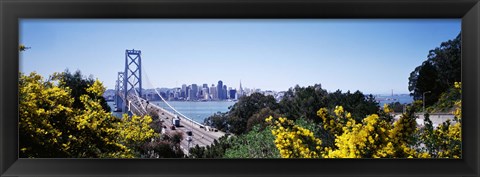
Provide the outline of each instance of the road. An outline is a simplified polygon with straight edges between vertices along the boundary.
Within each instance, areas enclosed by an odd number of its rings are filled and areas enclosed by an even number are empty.
[[[180,118],[180,127],[175,127],[175,131],[170,129],[173,125],[172,120],[175,116],[174,114],[156,105],[149,105],[147,109],[156,109],[164,125],[167,126],[167,132],[173,131],[182,132],[184,136],[184,138],[181,143],[182,150],[183,149],[185,153],[189,147],[193,147],[197,145],[203,147],[212,144],[216,140],[225,135],[225,133],[220,131],[214,132],[216,131],[208,131],[204,128],[200,127],[199,123],[191,121],[185,118]],[[191,141],[189,145],[187,131],[192,131]]]
[[[448,120],[453,121],[454,121],[454,115],[449,113],[432,113],[429,118],[432,121],[433,127],[436,127],[444,122]],[[422,113],[418,113],[414,115],[418,116],[417,117],[416,121],[419,126],[423,126],[424,124],[424,114]],[[401,114],[400,115],[399,113],[394,115],[394,119],[397,120],[400,118]]]
[[[149,111],[148,112],[152,111],[156,112],[159,116],[159,118],[163,121],[163,125],[167,126],[166,133],[169,133],[173,131],[181,132],[184,136],[184,137],[180,144],[182,149],[187,155],[189,147],[193,147],[197,145],[201,147],[213,144],[212,143],[216,140],[225,135],[225,133],[220,131],[208,130],[201,124],[192,120],[179,115],[178,116],[180,120],[180,127],[175,127],[175,131],[170,128],[173,126],[172,119],[178,115],[164,109],[157,105],[153,104],[146,104],[145,100],[141,99],[142,104],[141,105],[138,100],[133,103],[141,112]],[[188,136],[186,131],[191,131],[192,135],[190,139]],[[146,109],[141,108],[142,106]],[[189,138],[191,141],[189,142]]]

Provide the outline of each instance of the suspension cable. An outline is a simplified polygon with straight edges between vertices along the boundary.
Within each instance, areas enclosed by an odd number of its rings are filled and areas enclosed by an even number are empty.
[[[198,125],[202,126],[201,124],[195,121],[194,121],[183,114],[177,110],[166,101],[158,91],[156,87],[151,83],[146,72],[144,68],[141,69],[145,72],[143,73],[147,81],[147,83],[151,85],[154,89],[156,93],[167,106],[173,110],[173,111],[181,116],[186,119]]]
[[[142,108],[145,112],[145,114],[149,114],[148,113],[145,108],[142,101],[139,99],[139,95],[135,88],[133,88],[133,89],[135,93],[134,97],[138,99],[137,100],[140,104]],[[136,81],[134,76],[133,81],[134,83]]]

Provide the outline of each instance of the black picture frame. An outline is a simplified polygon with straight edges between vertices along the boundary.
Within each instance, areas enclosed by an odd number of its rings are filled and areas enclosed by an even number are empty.
[[[0,0],[1,32],[0,75],[0,176],[7,176],[479,176],[479,110],[480,6],[479,0],[297,0],[144,0],[140,1],[130,0],[123,1],[114,0]],[[194,18],[288,18],[292,19],[307,18],[432,18],[462,18],[462,36],[463,128],[463,159],[18,159],[18,73],[19,69],[18,54],[18,21],[22,18]]]

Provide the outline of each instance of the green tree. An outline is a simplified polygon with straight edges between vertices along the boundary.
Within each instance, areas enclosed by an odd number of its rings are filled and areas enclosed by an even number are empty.
[[[258,126],[260,130],[262,130],[268,125],[266,124],[265,123],[265,118],[269,117],[270,116],[276,117],[280,117],[280,115],[279,110],[273,110],[268,107],[267,107],[260,110],[249,118],[247,122],[247,130],[248,132],[252,130],[254,127]]]
[[[326,90],[322,89],[320,83],[313,86],[303,87],[298,86],[286,92],[283,98],[280,102],[281,113],[292,119],[305,118],[312,120],[318,123],[319,121],[316,114],[318,108],[326,107],[332,109],[339,105],[344,105],[345,111],[352,112],[352,116],[357,120],[361,120],[366,116],[377,112],[379,108],[377,103],[372,95],[365,96],[361,91],[357,91],[352,94],[350,91],[343,93],[339,90],[330,94]]]
[[[329,93],[327,99],[328,99],[328,103],[327,107],[331,109],[338,105],[343,105],[345,111],[351,112],[352,116],[356,121],[360,121],[366,116],[377,112],[379,109],[378,103],[377,103],[372,95],[367,96],[358,90],[351,94],[350,91],[343,93],[339,90],[335,91],[337,92]]]
[[[441,94],[445,92],[453,86],[454,82],[461,82],[461,33],[455,39],[446,41],[441,43],[440,47],[430,50],[426,61],[412,71],[409,78],[409,86],[408,88],[415,100],[423,99],[423,93],[430,91],[429,95],[426,96],[425,105],[430,106],[437,102]]]
[[[218,139],[219,140],[214,140],[214,142],[210,145],[204,146],[206,147],[201,147],[197,145],[194,147],[189,149],[189,158],[223,158],[225,151],[231,147],[232,143],[229,137],[231,136],[223,136]]]
[[[231,148],[226,149],[224,157],[227,158],[280,158],[280,153],[276,148],[274,143],[275,137],[271,133],[271,128],[261,129],[260,125],[256,125],[246,134],[241,135],[236,137],[231,137]]]
[[[84,85],[85,88],[76,88],[87,92],[78,97],[79,105],[74,106],[75,98],[70,87],[63,87],[63,80],[57,74],[46,81],[39,75],[34,72],[27,76],[20,73],[19,84],[19,139],[20,157],[27,158],[42,158],[53,157],[60,158],[64,157],[83,158],[130,158],[138,155],[136,147],[154,137],[154,131],[148,126],[152,121],[151,117],[147,116],[141,117],[135,116],[118,119],[108,112],[102,107],[100,99],[105,89],[100,81],[96,80],[90,84]]]
[[[248,120],[255,114],[264,108],[268,108],[272,110],[278,109],[278,104],[273,96],[266,96],[262,94],[258,93],[254,93],[248,96],[241,97],[239,101],[230,109],[228,123],[230,126],[230,132],[237,134],[241,134],[246,133],[247,129]]]
[[[81,71],[77,70],[75,73],[71,73],[68,69],[61,73],[55,73],[50,79],[61,81],[59,83],[59,87],[68,88],[72,89],[71,90],[71,95],[73,96],[74,100],[73,106],[76,108],[83,109],[83,105],[80,100],[80,96],[87,94],[91,97],[93,97],[95,93],[90,93],[86,90],[87,88],[95,83],[95,79],[91,76],[87,78],[82,75]],[[98,95],[96,96],[103,109],[107,112],[111,111],[103,95]],[[103,92],[105,91],[104,89]]]
[[[220,130],[225,131],[227,130],[227,113],[226,113],[216,112],[218,113],[213,113],[215,114],[209,117],[204,120],[204,124],[207,125],[214,127]]]
[[[425,105],[428,106],[433,105],[438,99],[438,98],[443,91],[441,84],[443,83],[438,82],[439,78],[438,76],[438,72],[436,68],[431,61],[426,60],[421,67],[417,67],[414,72],[418,70],[417,75],[414,75],[415,79],[413,80],[411,76],[410,81],[411,79],[409,90],[413,92],[412,96],[413,96],[415,100],[423,100],[424,92],[426,97],[425,100]]]
[[[66,132],[75,131],[76,128],[72,126],[72,122],[66,117],[71,117],[75,114],[71,108],[73,100],[70,96],[70,90],[57,87],[50,83],[45,83],[40,75],[33,73],[27,76],[20,73],[19,84],[19,135],[20,157],[51,157],[55,156],[62,157],[67,157],[71,155],[67,152],[68,148],[63,146],[68,146],[68,139],[70,135],[63,133]]]
[[[397,113],[402,113],[404,111],[404,107],[406,106],[405,104],[401,104],[401,103],[397,101],[398,102],[389,103],[388,106],[393,109],[394,112]]]
[[[325,107],[328,102],[327,97],[328,93],[326,90],[322,89],[320,84],[315,84],[314,86],[302,87],[298,86],[298,85],[293,88],[291,88],[286,92],[284,96],[280,102],[280,108],[282,113],[287,117],[294,119],[303,117],[308,119],[315,120],[316,116],[316,111],[320,107]]]
[[[386,118],[380,118],[384,115],[372,114],[367,116],[359,122],[352,118],[351,113],[344,111],[343,106],[336,106],[335,110],[331,111],[325,108],[318,109],[317,113],[323,123],[325,129],[335,135],[334,145],[325,145],[323,137],[321,140],[316,133],[318,127],[302,123],[293,123],[293,121],[285,118],[279,118],[272,121],[272,117],[266,119],[266,122],[270,122],[272,126],[272,134],[276,136],[275,145],[279,150],[282,157],[287,158],[386,158],[402,158],[413,157],[420,158],[429,157],[429,153],[418,152],[415,148],[418,143],[414,135],[417,131],[414,113],[413,109],[408,108],[407,113],[403,114],[400,119],[392,123]]]
[[[140,148],[141,153],[142,153],[141,157],[154,158],[180,158],[184,157],[184,154],[180,147],[180,143],[183,138],[183,134],[180,132],[169,132],[171,133],[164,134],[158,137],[155,137],[153,140],[143,144]]]
[[[233,105],[227,113],[218,113],[208,118],[204,121],[206,125],[212,126],[223,131],[228,131],[235,134],[242,134],[248,132],[248,123],[251,118],[256,119],[260,115],[255,115],[265,108],[269,108],[271,110],[277,110],[279,106],[274,97],[272,96],[266,96],[260,93],[254,93],[249,96],[244,96],[240,98],[238,102]],[[255,122],[259,122],[255,120],[250,121],[250,126],[253,127]]]
[[[462,106],[461,96],[454,101],[454,110],[452,111],[454,115],[454,120],[452,121],[448,120],[439,125],[435,128],[429,118],[428,112],[426,115],[425,113],[425,118],[424,122],[425,126],[421,129],[420,138],[424,145],[425,146],[420,146],[419,151],[428,153],[434,158],[462,158],[462,133],[461,129],[462,119],[461,104]],[[451,92],[457,92],[461,95],[461,84],[462,83],[456,82]]]
[[[87,95],[80,96],[79,101],[85,109],[81,110],[73,107],[74,99],[71,95],[71,89],[58,86],[59,80],[54,79],[49,81],[43,81],[42,77],[35,73],[25,76],[21,72],[19,82],[19,115],[19,123],[20,157],[132,157],[132,155],[127,147],[118,141],[118,130],[116,124],[121,122],[112,116],[109,112],[105,112],[99,104],[97,100]],[[95,87],[87,87],[92,95],[98,94],[102,90],[95,90]]]
[[[436,112],[450,112],[454,110],[455,108],[455,102],[459,100],[461,100],[461,90],[455,88],[451,88],[444,92],[440,95],[440,96],[438,100],[432,107],[433,111]]]

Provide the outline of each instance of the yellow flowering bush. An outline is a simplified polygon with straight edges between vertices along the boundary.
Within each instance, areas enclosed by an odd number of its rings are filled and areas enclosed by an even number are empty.
[[[458,122],[461,122],[462,112],[462,103],[461,99],[456,101],[455,102],[455,109],[453,113]],[[460,93],[461,95],[462,91],[461,82],[455,82],[455,89],[457,89]]]
[[[462,109],[461,111],[462,104],[462,100],[455,100],[455,108],[452,113],[454,114],[455,118],[453,122],[449,120],[441,124],[435,129],[431,126],[426,129],[422,137],[427,143],[428,147],[426,151],[434,157],[443,158],[460,158],[462,153],[461,149],[462,145]],[[455,82],[454,87],[456,89],[461,93],[461,82]]]
[[[326,148],[325,150],[326,152],[324,158],[360,158],[379,157],[383,152],[377,152],[382,149],[388,144],[388,126],[385,121],[381,120],[377,114],[372,114],[363,119],[361,123],[355,123],[353,120],[345,125],[343,133],[341,135],[337,135],[335,141],[335,148]]]
[[[321,156],[321,145],[322,143],[320,139],[315,137],[313,132],[307,129],[297,125],[291,120],[281,117],[274,121],[271,116],[265,120],[265,121],[273,127],[271,131],[275,138],[274,143],[277,148],[280,152],[281,158],[317,158]]]
[[[64,84],[60,73],[54,73],[47,82],[39,75],[33,72],[28,75],[20,73],[19,84],[19,141],[20,157],[36,158],[43,157],[74,157],[83,158],[87,157],[114,158],[133,158],[135,154],[132,150],[132,144],[143,142],[154,136],[153,130],[148,126],[152,121],[151,116],[140,117],[134,116],[130,119],[126,119],[120,120],[112,116],[110,112],[105,111],[102,106],[98,97],[102,95],[105,90],[101,82],[97,80],[86,88],[86,94],[79,96],[78,98],[82,108],[74,107],[74,99],[71,88],[58,86]],[[94,99],[90,95],[94,94]]]
[[[343,106],[336,106],[334,110],[330,112],[325,108],[321,108],[317,111],[317,115],[322,119],[322,127],[327,131],[335,136],[334,142],[333,146],[322,147],[322,140],[314,136],[312,132],[297,125],[293,121],[281,117],[277,119],[270,117],[265,120],[272,126],[272,133],[276,138],[274,142],[282,157],[287,158],[392,158],[421,158],[444,157],[458,158],[461,151],[461,123],[450,125],[449,121],[441,125],[431,133],[430,137],[437,137],[437,144],[441,150],[434,154],[420,149],[426,142],[420,138],[421,131],[417,126],[414,108],[408,107],[406,113],[402,114],[398,120],[391,122],[386,118],[381,116],[390,116],[383,113],[390,113],[391,109],[385,104],[382,114],[372,114],[365,117],[362,121],[357,123],[351,116],[349,112],[344,111]],[[460,108],[461,104],[459,102],[454,114],[460,118],[461,114]]]
[[[342,106],[336,106],[333,115],[329,115],[326,108],[320,108],[316,115],[322,118],[325,129],[329,131],[335,135],[335,145],[332,147],[325,147],[321,153],[324,158],[409,158],[425,158],[430,157],[428,153],[418,152],[415,147],[417,142],[413,137],[417,132],[415,117],[413,109],[408,109],[407,113],[403,114],[400,119],[391,123],[389,119],[381,116],[390,116],[383,113],[379,115],[373,114],[366,116],[361,122],[357,123],[350,117],[350,113],[343,111]],[[385,104],[383,112],[390,113],[391,109]]]
[[[94,95],[98,97],[98,96],[102,96],[106,89],[101,82],[97,79],[96,79],[94,83],[88,88],[87,87],[87,92],[93,93]]]
[[[460,158],[461,156],[461,147],[462,143],[461,134],[461,123],[456,123],[452,125],[450,121],[446,121],[448,122],[442,124],[433,132],[433,136],[437,138],[438,140],[436,145],[438,149],[438,157],[443,158]]]
[[[122,120],[118,125],[118,128],[123,130],[119,132],[120,136],[123,140],[123,141],[130,142],[143,142],[147,140],[149,140],[155,136],[154,130],[148,125],[153,121],[151,117],[147,115],[142,117],[134,115],[129,118],[125,113]]]
[[[63,139],[66,135],[63,130],[57,127],[58,124],[68,121],[64,117],[72,116],[74,113],[71,107],[73,100],[70,96],[70,89],[64,89],[44,83],[41,76],[33,72],[29,76],[20,74],[19,83],[19,123],[20,137],[25,137],[20,139],[20,152],[27,154],[38,154],[35,148],[40,147],[58,149],[61,151],[69,149],[69,142],[63,141]],[[59,155],[66,155],[64,152]]]
[[[318,116],[322,119],[323,123],[323,128],[328,131],[333,135],[337,135],[343,133],[343,129],[347,124],[351,125],[355,124],[355,120],[354,120],[349,112],[344,111],[343,107],[341,106],[336,106],[334,110],[334,114],[333,115],[328,112],[327,108],[320,108],[317,112],[317,116]]]
[[[393,128],[389,132],[389,138],[395,146],[396,150],[392,157],[416,157],[416,153],[411,147],[414,143],[412,139],[413,135],[417,132],[416,123],[416,119],[413,110],[408,109],[406,113],[402,114],[399,120],[398,120],[393,123]]]
[[[383,107],[383,109],[386,114],[393,113],[394,113],[393,109],[389,107],[389,105],[385,103]]]

